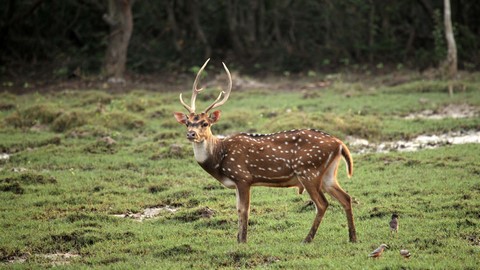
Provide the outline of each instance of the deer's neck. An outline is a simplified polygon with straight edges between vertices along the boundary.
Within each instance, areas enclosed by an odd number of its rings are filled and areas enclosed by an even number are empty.
[[[216,154],[218,151],[220,147],[220,140],[214,136],[209,136],[208,138],[201,142],[195,142],[193,143],[194,153],[195,158],[198,163],[203,164],[209,162],[211,162],[217,159],[217,155]]]

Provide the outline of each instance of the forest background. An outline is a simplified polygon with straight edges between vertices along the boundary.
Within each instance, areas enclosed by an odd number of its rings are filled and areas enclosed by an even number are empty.
[[[439,67],[445,59],[447,49],[443,22],[443,1],[420,0],[390,1],[363,0],[325,1],[306,0],[298,1],[287,0],[211,1],[201,0],[155,1],[113,0],[105,1],[85,0],[50,1],[46,0],[7,0],[0,8],[0,76],[6,78],[32,77],[52,79],[83,78],[91,76],[110,77],[123,77],[126,68],[116,70],[108,67],[120,59],[108,56],[125,50],[127,77],[132,78],[132,74],[171,74],[188,72],[210,57],[233,64],[233,68],[247,74],[261,75],[268,73],[290,74],[312,71],[332,71],[342,69],[361,72],[380,72],[407,68],[421,71]],[[480,67],[480,2],[472,0],[458,0],[451,3],[452,22],[458,51],[458,67],[463,70],[474,71]]]

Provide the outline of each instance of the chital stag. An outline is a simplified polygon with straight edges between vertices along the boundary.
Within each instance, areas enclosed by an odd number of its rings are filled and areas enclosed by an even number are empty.
[[[198,89],[199,77],[209,60],[207,60],[198,73],[194,82],[190,106],[186,105],[180,93],[180,102],[187,109],[188,113],[174,113],[176,120],[187,127],[187,139],[193,143],[194,155],[196,160],[203,169],[228,188],[236,189],[237,206],[239,230],[238,235],[238,243],[247,242],[247,228],[250,204],[250,187],[255,186],[282,187],[297,187],[300,194],[306,189],[316,207],[316,215],[311,228],[303,242],[311,242],[314,237],[328,206],[324,192],[328,193],[338,200],[345,210],[348,222],[349,238],[350,242],[356,242],[356,235],[352,210],[351,198],[339,185],[336,178],[339,161],[343,157],[346,163],[348,176],[351,177],[353,169],[352,159],[348,149],[342,141],[324,132],[311,129],[285,131],[272,134],[257,134],[241,133],[221,139],[212,134],[210,127],[220,119],[220,111],[213,111],[209,115],[209,111],[222,105],[226,102],[232,89],[232,79],[228,68],[223,64],[229,80],[228,90],[220,92],[216,100],[201,113],[196,113],[195,101],[197,95],[203,88]]]

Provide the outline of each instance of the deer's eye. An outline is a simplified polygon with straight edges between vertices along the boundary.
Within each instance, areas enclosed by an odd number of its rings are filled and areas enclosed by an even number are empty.
[[[204,127],[208,127],[209,124],[206,122],[205,122],[201,125]]]
[[[190,121],[186,121],[186,123],[185,123],[187,127],[191,125],[191,122]]]

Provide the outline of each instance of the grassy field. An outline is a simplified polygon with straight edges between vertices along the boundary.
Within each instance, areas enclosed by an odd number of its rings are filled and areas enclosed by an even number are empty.
[[[236,244],[237,222],[234,191],[225,188],[201,169],[194,160],[191,147],[185,138],[185,128],[176,123],[171,112],[184,110],[178,101],[178,92],[150,92],[139,90],[116,94],[93,90],[16,94],[0,93],[0,151],[9,155],[0,159],[0,268],[28,269],[55,266],[63,268],[150,269],[220,268],[369,269],[477,269],[480,257],[480,144],[453,145],[407,153],[394,152],[358,155],[353,146],[354,176],[348,180],[342,165],[339,176],[340,184],[353,196],[358,243],[349,243],[344,212],[340,205],[329,197],[330,205],[313,243],[302,244],[314,218],[314,210],[307,195],[298,195],[296,190],[257,187],[252,190],[252,202],[248,244]],[[405,119],[404,115],[429,109],[435,111],[451,104],[467,104],[478,111],[480,107],[480,75],[472,74],[461,82],[466,88],[449,98],[444,82],[415,79],[392,87],[380,81],[349,82],[334,79],[329,87],[308,89],[303,92],[253,89],[233,91],[229,101],[222,109],[222,120],[213,128],[216,134],[228,134],[241,131],[264,133],[296,128],[315,128],[324,130],[342,139],[353,136],[376,142],[411,138],[421,134],[437,134],[451,131],[480,130],[479,116],[459,119]],[[161,211],[157,217],[140,221],[113,215],[134,216],[147,208],[167,206],[178,211]],[[390,236],[388,223],[393,212],[399,213],[400,227],[398,235]],[[382,242],[391,246],[378,260],[366,258]],[[196,107],[203,108],[217,92],[210,88]],[[413,256],[407,261],[398,254],[400,249],[409,249]]]

